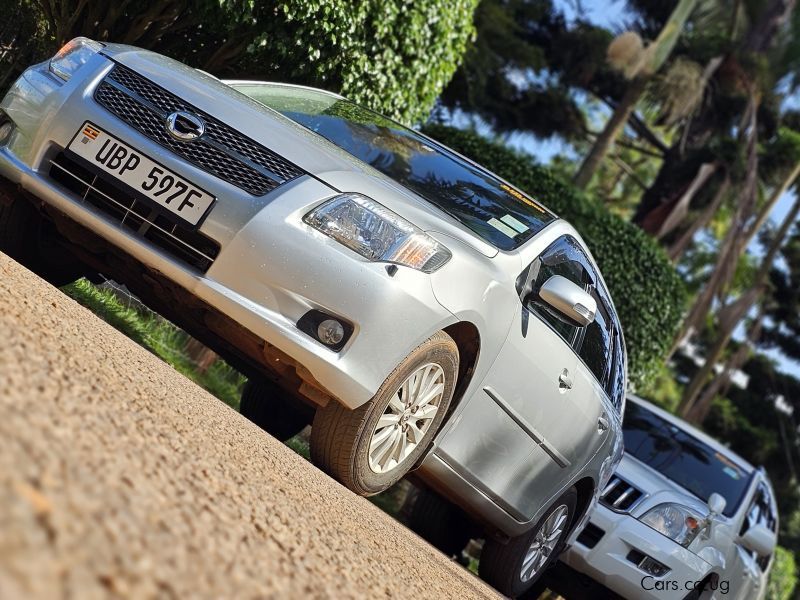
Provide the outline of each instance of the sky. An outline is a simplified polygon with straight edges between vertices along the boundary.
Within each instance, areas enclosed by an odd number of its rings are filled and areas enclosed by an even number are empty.
[[[553,0],[556,8],[562,10],[568,19],[573,20],[580,14],[592,22],[614,31],[623,31],[627,13],[624,0]],[[542,163],[548,163],[557,153],[568,154],[572,151],[570,146],[557,139],[540,140],[528,134],[514,134],[508,141],[510,145],[533,155]],[[765,352],[778,363],[779,369],[800,378],[800,364],[785,357],[777,351]],[[771,216],[772,222],[779,223],[789,210],[795,198],[794,192],[789,192],[781,198]],[[785,106],[800,107],[800,92],[793,97],[786,100]],[[752,251],[760,254],[760,248],[754,244]]]

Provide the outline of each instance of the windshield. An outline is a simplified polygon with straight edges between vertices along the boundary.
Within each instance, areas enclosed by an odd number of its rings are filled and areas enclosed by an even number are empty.
[[[721,494],[727,502],[724,514],[729,517],[734,514],[747,488],[750,472],[727,456],[717,451],[690,434],[635,402],[628,402],[626,408],[623,424],[625,451],[683,487],[705,502],[713,492]]]
[[[555,216],[539,204],[491,175],[410,129],[349,101],[314,90],[269,84],[233,84],[237,90],[313,131],[412,191],[456,219],[486,241],[503,250],[511,250],[522,244],[555,220]]]

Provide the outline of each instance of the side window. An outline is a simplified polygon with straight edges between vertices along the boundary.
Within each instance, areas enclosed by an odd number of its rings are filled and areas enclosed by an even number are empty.
[[[592,294],[597,303],[597,309],[595,320],[586,327],[579,354],[587,366],[595,376],[598,382],[605,386],[609,379],[613,358],[612,324],[610,311],[602,295],[595,289]]]
[[[542,302],[537,300],[539,288],[552,276],[561,275],[585,289],[591,284],[591,279],[583,264],[584,257],[579,245],[573,238],[565,236],[559,239],[549,246],[530,266],[521,276],[520,289],[521,297],[530,299],[526,305],[528,309],[551,326],[557,333],[569,343],[573,342],[579,328],[568,322]]]
[[[613,363],[611,376],[606,387],[610,399],[618,412],[620,412],[623,406],[626,389],[625,372],[625,359],[623,343],[619,327],[614,327],[614,342]]]

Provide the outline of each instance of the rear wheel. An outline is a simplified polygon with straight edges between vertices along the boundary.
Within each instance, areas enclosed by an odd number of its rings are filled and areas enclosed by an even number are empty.
[[[504,544],[492,539],[487,540],[481,554],[479,569],[481,578],[507,596],[515,597],[535,587],[542,574],[560,555],[575,513],[577,494],[575,488],[571,488],[554,502],[531,530],[520,536],[513,538]]]
[[[449,557],[459,556],[471,538],[472,524],[462,511],[433,491],[426,489],[420,489],[417,494],[410,511],[408,525],[417,534]]]
[[[240,413],[257,425],[281,441],[288,440],[302,431],[310,421],[310,414],[307,414],[294,398],[290,397],[288,393],[275,383],[266,379],[252,378],[245,383],[240,402]]]
[[[317,410],[312,427],[311,442],[311,457],[316,465],[359,495],[373,495],[385,490],[402,478],[427,449],[443,421],[451,400],[458,370],[459,354],[455,343],[446,333],[438,332],[412,351],[388,377],[371,400],[353,411],[334,401]]]
[[[63,286],[84,276],[86,268],[65,249],[54,244],[52,238],[56,233],[51,233],[49,238],[45,229],[45,222],[32,205],[23,199],[14,199],[0,198],[0,251],[4,252],[57,287]],[[5,194],[5,190],[0,190],[0,194]]]

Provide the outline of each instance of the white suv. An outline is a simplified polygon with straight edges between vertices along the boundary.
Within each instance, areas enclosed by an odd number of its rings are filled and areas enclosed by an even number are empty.
[[[572,597],[587,596],[586,585],[599,585],[627,598],[760,598],[764,596],[776,541],[778,518],[772,488],[764,471],[753,467],[723,445],[669,413],[641,399],[629,396],[623,426],[626,452],[614,476],[604,490],[599,503],[573,547],[562,556],[563,563],[551,573],[551,586],[566,594],[565,585],[573,586]],[[587,575],[589,579],[575,576],[574,571]],[[602,597],[596,589],[590,597]],[[574,586],[584,586],[580,592]]]

